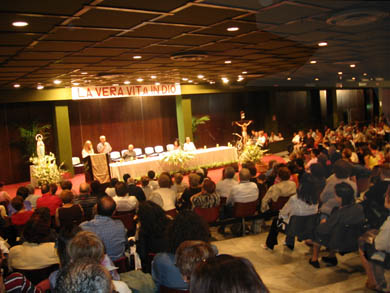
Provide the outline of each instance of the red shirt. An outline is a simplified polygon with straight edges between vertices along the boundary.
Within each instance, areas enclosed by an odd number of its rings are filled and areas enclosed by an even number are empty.
[[[50,210],[50,215],[53,216],[55,215],[57,208],[61,207],[62,205],[62,201],[58,196],[47,193],[48,194],[43,194],[42,197],[41,197],[37,199],[36,208],[44,207],[48,207]]]
[[[11,217],[11,221],[13,225],[17,225],[17,226],[21,225],[25,225],[32,215],[33,213],[33,211],[22,211],[24,212],[20,212],[14,213]]]

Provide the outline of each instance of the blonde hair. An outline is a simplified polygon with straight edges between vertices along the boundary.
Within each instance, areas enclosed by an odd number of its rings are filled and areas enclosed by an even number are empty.
[[[69,243],[67,248],[67,252],[70,258],[74,261],[80,258],[85,257],[91,258],[99,262],[101,261],[104,255],[104,244],[96,234],[92,232],[88,231],[82,231],[77,233],[73,239]]]

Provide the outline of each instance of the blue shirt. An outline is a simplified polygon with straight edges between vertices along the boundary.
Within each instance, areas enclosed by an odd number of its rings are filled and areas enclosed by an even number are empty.
[[[114,261],[118,259],[124,255],[126,242],[127,242],[126,235],[127,231],[123,224],[120,220],[114,220],[109,217],[97,215],[92,220],[81,223],[80,226],[83,230],[94,232],[103,242],[105,246],[107,255]]]
[[[155,282],[157,287],[161,285],[171,288],[180,289],[188,289],[188,284],[184,281],[178,268],[175,264],[175,255],[171,253],[158,253],[154,258],[152,264],[152,277]]]

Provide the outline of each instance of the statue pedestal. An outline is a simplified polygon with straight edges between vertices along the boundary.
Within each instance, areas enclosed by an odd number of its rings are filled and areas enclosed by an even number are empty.
[[[35,174],[35,167],[34,165],[30,165],[30,182],[33,187],[36,188],[38,187],[38,181],[36,178],[35,179],[33,175]]]

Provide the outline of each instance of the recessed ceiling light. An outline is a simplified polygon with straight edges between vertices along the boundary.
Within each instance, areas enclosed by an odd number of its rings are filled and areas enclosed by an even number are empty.
[[[192,83],[194,81],[192,80],[188,80],[189,83]]]
[[[233,62],[231,60],[227,60],[223,63],[227,64],[231,64]]]
[[[231,27],[227,28],[227,31],[234,32],[234,31],[238,31],[239,29],[239,27]]]
[[[37,85],[37,89],[40,90],[41,90],[45,87],[42,85]]]
[[[222,79],[223,83],[225,83],[225,84],[229,82],[229,79],[225,77],[220,78]]]
[[[155,83],[156,87],[157,86],[161,84],[158,82]]]
[[[328,43],[326,42],[320,42],[319,41],[318,46],[323,47],[328,45]]]
[[[289,80],[293,79],[291,77],[287,77],[287,80],[291,81]]]
[[[356,78],[354,77],[352,77],[352,80],[356,80]]]
[[[81,84],[77,82],[73,82],[72,85],[77,86]]]
[[[338,72],[338,75],[342,75],[344,73],[342,72]]]
[[[13,26],[18,27],[23,27],[28,26],[28,23],[24,21],[16,21],[12,23]]]
[[[316,64],[318,62],[315,60],[311,60],[310,63],[312,64]]]
[[[210,81],[209,83],[211,84],[215,84],[215,81]]]
[[[89,73],[87,72],[81,72],[82,75],[87,75]]]
[[[14,84],[13,87],[16,88],[20,88],[21,85],[19,84]]]
[[[187,81],[189,79],[187,78],[182,78],[183,81]]]
[[[204,75],[200,74],[196,77],[198,77],[200,79],[204,78]]]
[[[350,64],[351,69],[352,68],[355,68],[357,66],[354,64]]]
[[[243,71],[242,74],[247,74],[247,71]]]
[[[152,74],[151,79],[156,79],[158,77],[154,75],[153,76]]]
[[[363,76],[367,76],[367,73],[363,73]]]
[[[318,81],[319,81],[319,78],[316,78],[313,80]]]
[[[137,56],[133,56],[133,59],[140,59],[143,57],[139,55],[135,55]]]
[[[124,81],[124,84],[130,84],[130,81]]]
[[[242,77],[238,77],[237,82],[240,82],[245,79]]]
[[[137,81],[138,82],[142,82],[144,80],[142,78],[138,78]]]
[[[62,81],[60,80],[54,80],[54,84],[58,84],[56,85],[61,84]]]
[[[111,86],[118,86],[120,85],[116,83]]]

